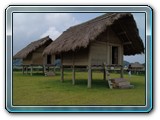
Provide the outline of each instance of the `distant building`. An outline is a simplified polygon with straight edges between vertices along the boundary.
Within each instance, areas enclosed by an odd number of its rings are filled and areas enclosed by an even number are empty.
[[[46,36],[46,37],[40,39],[36,41],[32,42],[28,45],[13,56],[13,59],[22,59],[23,72],[24,74],[24,68],[27,69],[29,68],[27,67],[31,67],[32,70],[32,66],[43,66],[44,68],[44,65],[49,65],[54,64],[55,57],[53,56],[55,55],[45,55],[43,56],[42,54],[44,50],[47,46],[53,42],[49,37],[50,36]]]
[[[140,62],[134,62],[136,63],[131,63],[131,71],[134,73],[139,74],[141,72],[145,71],[145,66],[139,63]]]
[[[139,62],[134,62],[136,63],[131,63],[131,69],[134,70],[144,70],[145,66],[144,68],[144,65],[140,64]]]

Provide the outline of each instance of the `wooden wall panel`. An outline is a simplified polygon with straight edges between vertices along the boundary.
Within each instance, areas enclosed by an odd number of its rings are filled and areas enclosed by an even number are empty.
[[[23,59],[23,64],[26,65],[32,64],[32,54],[30,54],[26,57],[28,58]]]
[[[107,63],[107,43],[105,42],[99,42],[97,41],[93,43],[90,45],[90,55],[89,53],[90,59],[90,64],[93,65],[102,65],[103,63]]]
[[[71,51],[69,52],[63,53],[63,65],[73,65],[80,66],[84,66],[88,65],[88,49],[81,49],[77,50],[75,52]]]
[[[41,52],[34,52],[32,55],[32,64],[41,64],[42,66],[43,62],[43,57]]]

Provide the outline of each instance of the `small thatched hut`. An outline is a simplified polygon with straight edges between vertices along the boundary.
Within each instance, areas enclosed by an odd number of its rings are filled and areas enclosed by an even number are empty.
[[[61,78],[63,82],[63,67],[68,66],[72,66],[73,68],[73,83],[74,85],[75,75],[74,67],[79,66],[88,66],[88,87],[91,87],[92,71],[92,66],[97,66],[102,65],[105,63],[108,65],[123,65],[123,55],[131,55],[140,54],[144,52],[144,46],[142,41],[139,35],[139,32],[135,21],[132,14],[128,13],[108,13],[101,16],[86,22],[69,28],[52,43],[45,49],[43,53],[44,55],[53,54],[60,54],[61,56],[62,68],[62,76]]]
[[[42,66],[50,64],[53,64],[55,57],[54,59],[54,55],[47,55],[43,56],[42,54],[44,50],[48,45],[52,43],[52,40],[48,37],[50,36],[45,36],[47,37],[42,38],[39,40],[32,42],[28,45],[13,56],[13,59],[22,59],[22,63],[23,67],[26,66]]]
[[[137,71],[141,71],[145,69],[145,67],[141,64],[138,62],[134,62],[136,63],[131,63],[131,70],[137,72]]]

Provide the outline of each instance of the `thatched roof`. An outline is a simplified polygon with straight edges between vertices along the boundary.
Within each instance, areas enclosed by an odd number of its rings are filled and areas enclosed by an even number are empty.
[[[28,45],[13,56],[14,59],[22,59],[26,58],[29,54],[33,52],[37,49],[44,45],[46,45],[46,47],[53,41],[48,37],[50,36],[45,36],[47,37],[42,38],[39,40],[32,42]]]
[[[142,41],[139,35],[139,32],[135,21],[132,14],[128,13],[108,13],[96,18],[81,24],[71,27],[65,31],[64,31],[62,35],[61,35],[51,44],[44,50],[43,54],[55,54],[72,50],[73,51],[80,48],[84,48],[88,47],[88,45],[99,37],[99,36],[104,34],[107,29],[111,28],[117,35],[124,44],[124,55],[131,55],[140,54],[144,52],[144,46]]]
[[[131,63],[131,67],[134,68],[144,68],[144,66],[138,62],[134,62],[136,63]]]

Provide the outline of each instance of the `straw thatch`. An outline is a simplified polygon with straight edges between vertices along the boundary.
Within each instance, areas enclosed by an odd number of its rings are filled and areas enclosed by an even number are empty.
[[[138,62],[134,62],[136,63],[131,63],[131,68],[144,68],[144,66]]]
[[[139,38],[139,33],[134,19],[131,13],[108,13],[84,23],[71,27],[68,29],[61,35],[56,39],[54,43],[52,43],[44,50],[43,55],[48,54],[54,54],[68,51],[72,50],[73,51],[76,49],[80,48],[84,48],[88,47],[89,44],[101,35],[109,28],[113,29],[124,45],[124,53],[125,55],[129,55],[140,54],[144,52],[144,48],[143,43],[140,37]],[[129,44],[124,44],[126,43],[131,43]]]
[[[48,46],[52,41],[49,37],[50,36],[45,36],[47,37],[42,38],[39,40],[32,42],[27,46],[20,51],[12,57],[15,59],[22,59],[26,58],[29,54],[33,52],[37,49],[44,45]]]

